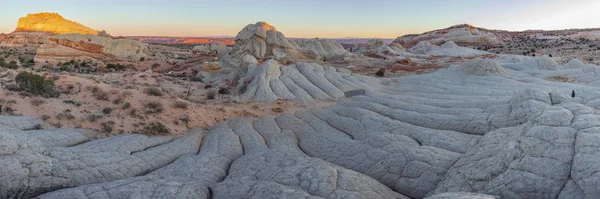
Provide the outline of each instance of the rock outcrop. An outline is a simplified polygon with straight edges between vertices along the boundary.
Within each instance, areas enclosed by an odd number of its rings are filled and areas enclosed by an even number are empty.
[[[312,58],[321,61],[336,61],[343,60],[349,57],[352,57],[352,54],[346,50],[343,46],[335,41],[327,39],[298,39],[293,41],[295,43]]]
[[[17,27],[15,31],[23,31],[46,32],[56,34],[86,34],[97,35],[100,31],[92,29],[73,21],[67,20],[57,13],[44,13],[29,14],[25,17],[19,19]]]
[[[452,41],[459,44],[472,45],[495,45],[503,43],[501,37],[497,35],[492,31],[487,30],[480,28],[474,27],[465,23],[464,25],[459,25],[439,30],[435,30],[433,31],[415,35],[406,35],[398,38],[392,43],[397,43],[409,48],[415,46],[420,42],[425,41],[429,42],[435,45],[441,45],[449,41]]]
[[[246,91],[239,97],[243,101],[252,101],[257,102],[274,101],[280,99],[296,99],[301,101],[324,100],[335,100],[344,97],[344,92],[359,89],[365,89],[371,91],[380,86],[379,80],[375,78],[358,75],[352,75],[349,71],[342,69],[310,63],[298,63],[286,66],[281,66],[274,60],[268,60],[258,67],[248,72],[247,76],[240,81],[239,89]]]
[[[154,54],[149,47],[149,44],[134,40],[122,39],[116,39],[94,35],[68,34],[56,35],[48,38],[48,43],[40,46],[36,54],[35,59],[36,62],[44,62],[50,60],[68,60],[83,57],[105,60],[112,60],[138,61],[142,58],[149,58],[155,55]]]
[[[490,76],[502,76],[506,75],[506,73],[503,67],[498,63],[492,60],[486,59],[482,59],[478,58],[476,59],[470,60],[464,63],[457,67],[457,71],[462,74],[467,75]]]
[[[245,75],[248,70],[248,65],[253,63],[256,60],[273,59],[285,63],[303,61],[328,61],[343,60],[353,56],[353,54],[347,51],[338,43],[331,40],[321,39],[299,40],[293,41],[289,40],[280,32],[274,27],[265,22],[260,22],[248,25],[242,30],[238,34],[235,39],[235,44],[231,51],[226,55],[222,56],[220,60],[222,67],[228,70],[231,70],[233,74],[230,81],[234,82]],[[251,56],[251,58],[246,57]]]
[[[410,49],[409,52],[419,54],[423,54],[437,56],[474,56],[491,54],[488,52],[477,50],[471,48],[458,46],[455,42],[449,41],[445,43],[440,46],[437,46],[427,41],[421,41],[415,46]]]
[[[358,49],[357,52],[358,53],[368,57],[384,59],[391,59],[398,56],[401,56],[402,54],[405,50],[402,45],[395,43],[393,43],[393,45],[388,46],[384,44],[384,42],[380,39],[371,39],[373,40],[369,40],[365,46]]]

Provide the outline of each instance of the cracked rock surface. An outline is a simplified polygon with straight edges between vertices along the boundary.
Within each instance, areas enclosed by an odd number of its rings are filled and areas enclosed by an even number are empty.
[[[392,88],[378,88],[363,95],[350,98],[339,97],[337,104],[317,109],[308,108],[292,113],[256,118],[237,118],[216,124],[206,131],[195,129],[181,137],[149,137],[141,135],[125,135],[94,140],[88,139],[90,133],[75,129],[32,130],[19,125],[22,118],[3,117],[0,123],[13,124],[0,127],[0,198],[284,198],[420,198],[441,199],[450,198],[473,199],[502,198],[600,198],[600,93],[590,77],[595,75],[584,68],[559,68],[551,71],[532,66],[528,70],[518,71],[504,67],[506,62],[479,62],[465,68],[451,67],[429,74],[392,78],[397,84]],[[261,67],[262,77],[247,90],[257,93],[249,98],[266,96],[280,92],[262,83],[280,79],[294,96],[281,77],[287,74],[301,74],[305,71],[325,71],[289,78],[306,93],[314,92],[333,97],[340,87],[328,78],[324,68],[295,64],[292,72],[267,61]],[[550,74],[570,76],[582,83],[553,82],[544,78]],[[519,59],[511,59],[510,64],[518,63]],[[504,71],[501,75],[491,71]]]

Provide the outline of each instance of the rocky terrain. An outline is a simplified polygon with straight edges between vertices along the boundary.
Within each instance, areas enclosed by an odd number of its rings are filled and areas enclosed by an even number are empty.
[[[506,39],[510,33],[460,26],[419,36],[402,37],[391,43],[376,39],[348,48],[330,39],[290,39],[265,21],[244,26],[237,35],[233,46],[214,42],[187,48],[150,44],[131,39],[89,34],[58,34],[46,32],[16,32],[0,36],[0,191],[0,198],[398,198],[454,199],[537,198],[545,199],[598,198],[600,144],[596,142],[600,119],[599,67],[588,61],[548,55],[512,54],[508,51],[495,52],[493,46],[514,45],[517,40],[527,46],[543,45],[544,40]],[[588,39],[569,39],[583,44]],[[590,35],[580,32],[569,35]]]

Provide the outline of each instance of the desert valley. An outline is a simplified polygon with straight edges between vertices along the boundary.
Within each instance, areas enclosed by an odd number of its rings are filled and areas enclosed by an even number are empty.
[[[14,32],[0,35],[0,198],[370,198],[486,199],[491,198],[600,198],[600,80],[600,29],[541,30],[517,31],[492,30],[464,24],[418,34],[402,35],[394,39],[337,38],[290,38],[267,21],[240,26],[236,37],[112,36],[110,30],[96,30],[54,13],[35,13],[20,18]]]

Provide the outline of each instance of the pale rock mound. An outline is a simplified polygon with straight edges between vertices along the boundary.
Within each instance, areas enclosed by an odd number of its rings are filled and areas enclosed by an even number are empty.
[[[404,48],[401,45],[397,44],[389,46],[385,45],[383,41],[380,39],[371,39],[373,40],[369,40],[367,44],[363,47],[358,50],[358,52],[366,56],[376,58],[387,59],[391,59],[394,57],[400,56],[404,52]]]
[[[482,59],[478,58],[476,59],[470,60],[457,67],[457,71],[462,74],[466,75],[489,76],[502,76],[506,75],[506,73],[503,67],[498,63],[492,60],[488,59]]]
[[[408,47],[412,47],[416,45],[420,42],[425,41],[429,42],[435,45],[440,45],[449,41],[452,41],[459,44],[491,45],[495,45],[503,43],[501,37],[500,37],[491,31],[480,28],[474,27],[467,24],[450,27],[445,29],[437,30],[432,31],[421,34],[411,35],[407,35],[397,38],[393,43],[398,43],[404,46]]]
[[[354,55],[347,51],[339,44],[333,40],[317,39],[290,41],[285,36],[274,27],[265,22],[257,22],[259,23],[247,25],[236,37],[235,44],[231,51],[221,57],[220,61],[222,68],[231,73],[226,78],[228,82],[236,82],[245,76],[248,70],[258,65],[253,62],[259,63],[257,60],[273,59],[285,64],[288,64],[301,61],[328,61],[345,59]]]
[[[78,23],[73,21],[68,20],[64,18],[60,15],[56,13],[47,13],[43,12],[45,13],[29,14],[25,17],[19,19],[17,27],[15,31],[32,31],[47,32],[57,34],[85,34],[98,35],[99,31],[89,28]]]
[[[455,48],[460,47],[453,41],[449,41],[440,46],[442,48]]]
[[[255,24],[249,24],[241,31],[238,34],[235,38],[235,44],[232,52],[239,55],[249,54],[257,58],[264,58],[275,55],[277,50],[288,49],[296,49],[299,47],[293,43],[288,41],[281,32],[277,31],[276,28],[265,22],[258,22]]]
[[[89,57],[97,59],[111,59],[131,61],[138,61],[142,58],[149,58],[154,56],[154,54],[150,49],[148,44],[136,40],[118,39],[93,35],[67,34],[63,35],[56,35],[49,38],[48,43],[41,46],[38,50],[35,58],[36,62],[42,62],[48,60],[61,60],[66,59],[68,60],[80,57]]]
[[[404,52],[406,49],[399,43],[392,42],[389,46],[393,50],[397,52]]]
[[[440,47],[434,45],[428,42],[424,41],[418,44],[418,45],[411,48],[411,51],[415,53],[430,55],[439,56],[473,56],[489,54],[488,52],[476,50],[471,48],[463,47],[459,46],[455,43],[453,41],[449,41],[445,43]]]
[[[570,61],[563,67],[566,68],[570,68],[568,69],[577,68],[581,68],[585,66],[585,64],[581,62],[581,61],[577,59],[574,59]]]
[[[431,43],[427,41],[421,41],[415,46],[410,49],[410,52],[415,53],[421,54],[425,54],[433,50],[439,49],[439,46],[434,45]]]
[[[345,49],[342,45],[332,40],[324,39],[300,39],[293,41],[312,58],[322,61],[329,61],[342,60],[353,55]]]
[[[555,70],[561,67],[560,66],[556,61],[555,61],[551,58],[547,56],[544,56],[537,58],[537,65],[539,69],[550,70]]]
[[[274,60],[268,60],[257,68],[248,72],[248,76],[241,80],[238,89],[246,91],[239,97],[243,101],[253,101],[257,102],[274,101],[278,99],[296,99],[301,101],[322,100],[335,100],[344,97],[344,92],[359,89],[363,89],[372,90],[377,87],[378,80],[374,78],[357,75],[352,75],[346,71],[327,66],[321,66],[317,64],[305,63],[298,63],[286,66],[281,66]]]

